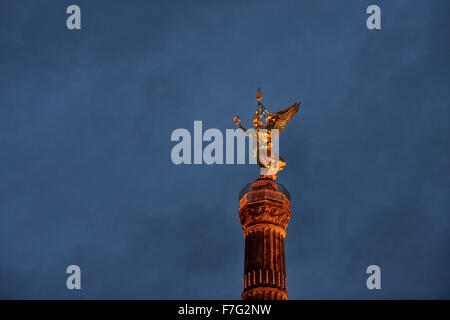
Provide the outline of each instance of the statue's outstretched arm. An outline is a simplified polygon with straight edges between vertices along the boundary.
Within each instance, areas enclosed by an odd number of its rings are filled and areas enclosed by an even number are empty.
[[[241,123],[240,119],[237,115],[236,117],[235,115],[234,122],[240,129],[244,131],[245,134],[247,130],[247,129],[242,126]]]

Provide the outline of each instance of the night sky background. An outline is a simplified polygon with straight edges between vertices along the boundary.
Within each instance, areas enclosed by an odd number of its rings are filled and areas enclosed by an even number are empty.
[[[193,132],[193,120],[203,120],[203,128],[233,129],[233,117],[240,114],[243,124],[248,127],[256,107],[254,96],[260,85],[269,111],[277,111],[299,100],[303,107],[281,135],[280,152],[288,164],[277,181],[286,185],[292,196],[292,214],[286,237],[287,288],[291,299],[339,299],[450,298],[450,150],[449,1],[86,1],[0,1],[0,298],[9,299],[120,299],[239,299],[242,291],[244,240],[238,214],[238,192],[259,176],[256,165],[174,165],[169,157],[175,142],[170,141],[172,130],[183,127]],[[66,27],[66,7],[72,3],[81,6],[82,30],[70,32]],[[74,263],[82,267],[81,291],[66,289],[66,267]],[[381,7],[382,30],[366,29],[366,8],[373,3]],[[381,267],[381,290],[366,289],[366,268],[373,263]]]

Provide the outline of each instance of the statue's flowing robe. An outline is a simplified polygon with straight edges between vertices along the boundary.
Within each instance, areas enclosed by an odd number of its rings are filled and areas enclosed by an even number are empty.
[[[256,160],[258,164],[261,169],[261,175],[276,175],[278,171],[281,171],[286,164],[282,157],[272,150],[271,131],[267,130],[255,129],[257,130],[247,130],[246,132],[249,136],[252,142],[253,156]]]

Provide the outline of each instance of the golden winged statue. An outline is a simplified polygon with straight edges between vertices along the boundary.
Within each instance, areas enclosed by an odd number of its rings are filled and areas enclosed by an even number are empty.
[[[254,115],[253,122],[255,129],[250,129],[248,130],[241,125],[240,119],[237,115],[234,119],[234,123],[248,135],[249,135],[253,142],[253,156],[255,157],[260,168],[260,175],[265,178],[276,179],[278,171],[281,171],[286,164],[282,157],[277,154],[276,150],[272,150],[273,142],[277,139],[279,134],[284,130],[286,125],[297,113],[300,107],[300,103],[295,103],[285,109],[275,113],[270,113],[266,107],[261,102],[263,96],[259,87],[256,95],[257,105],[257,109]],[[266,124],[263,124],[263,119]]]

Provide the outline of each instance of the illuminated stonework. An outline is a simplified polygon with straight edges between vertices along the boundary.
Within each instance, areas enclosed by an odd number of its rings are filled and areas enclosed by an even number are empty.
[[[244,234],[245,242],[244,287],[242,296],[243,300],[288,300],[288,295],[286,289],[287,282],[286,278],[285,251],[284,241],[290,217],[290,205],[289,194],[282,185],[277,184],[273,180],[261,178],[245,188],[240,195],[240,202],[239,215]]]

